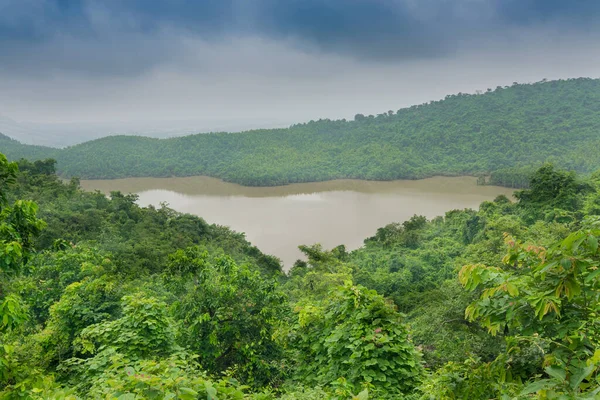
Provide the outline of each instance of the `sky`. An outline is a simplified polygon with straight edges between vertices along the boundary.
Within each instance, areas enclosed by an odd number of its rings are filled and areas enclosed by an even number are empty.
[[[0,120],[49,126],[100,126],[99,132],[121,126],[123,130],[142,134],[145,129],[184,130],[239,129],[278,126],[322,118],[352,118],[356,113],[375,114],[442,98],[448,93],[471,92],[518,82],[534,82],[545,78],[600,77],[600,1],[594,0],[0,0]]]

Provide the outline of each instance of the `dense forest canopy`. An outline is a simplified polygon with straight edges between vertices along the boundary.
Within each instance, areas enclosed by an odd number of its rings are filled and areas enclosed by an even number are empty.
[[[322,120],[294,125],[286,129],[257,130],[241,133],[210,133],[161,140],[134,136],[120,136],[108,137],[63,149],[24,145],[0,135],[0,149],[10,160],[55,158],[59,175],[92,179],[134,177],[159,177],[205,175],[247,185],[262,186],[345,178],[382,180],[423,178],[435,175],[491,175],[491,183],[520,187],[525,186],[533,170],[548,161],[562,168],[587,173],[594,171],[600,163],[600,80],[582,78],[498,87],[475,95],[463,94],[450,95],[442,100],[376,115],[356,115],[354,120]]]
[[[317,245],[300,247],[308,260],[298,261],[287,275],[282,273],[280,263],[247,242],[243,235],[167,207],[138,207],[135,195],[90,193],[80,190],[77,178],[65,183],[54,174],[55,160],[10,162],[0,155],[0,399],[309,399],[351,400],[382,399],[596,399],[600,391],[600,172],[584,179],[546,163],[532,174],[530,188],[518,192],[515,203],[503,196],[481,204],[479,210],[453,210],[431,221],[421,216],[380,228],[360,249],[348,253],[343,245],[329,250]]]

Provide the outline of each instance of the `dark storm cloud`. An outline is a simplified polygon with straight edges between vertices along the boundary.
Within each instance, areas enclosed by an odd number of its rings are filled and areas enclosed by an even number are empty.
[[[597,25],[600,14],[600,2],[596,0],[496,0],[496,7],[500,18],[504,21],[510,24],[527,25],[551,22],[559,25],[566,26]]]
[[[529,28],[541,26],[559,29],[593,28],[600,13],[600,1],[592,0],[243,0],[0,0],[0,69],[24,73],[56,71],[71,71],[85,74],[128,75],[140,73],[166,61],[177,63],[178,57],[185,57],[185,50],[179,40],[183,38],[217,42],[233,37],[257,36],[276,41],[285,41],[300,49],[341,55],[368,62],[396,60],[411,60],[448,55],[474,38],[502,35],[505,28]]]

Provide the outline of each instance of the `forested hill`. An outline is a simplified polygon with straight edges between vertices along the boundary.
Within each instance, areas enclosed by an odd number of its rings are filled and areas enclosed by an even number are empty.
[[[162,140],[129,136],[108,137],[60,150],[34,146],[26,146],[0,137],[0,150],[11,159],[25,158],[32,159],[51,157],[57,159],[59,174],[84,178],[113,178],[149,176],[159,177],[174,176],[207,175],[247,185],[272,185],[343,178],[355,178],[385,180],[407,178],[422,178],[434,175],[486,174],[497,170],[496,179],[505,184],[513,184],[520,179],[502,170],[524,170],[548,160],[561,167],[586,173],[596,169],[600,161],[600,99],[600,80],[581,78],[501,87],[476,95],[459,94],[448,96],[443,100],[371,116],[356,115],[353,121],[319,120],[293,126],[287,129],[258,130],[241,133],[210,133]]]
[[[61,150],[53,148],[41,146],[21,144],[19,141],[15,140],[0,132],[0,151],[9,157],[16,158],[28,158],[34,160],[38,160],[45,159],[50,157],[57,158]]]
[[[282,274],[279,261],[246,242],[244,235],[169,208],[138,207],[136,195],[90,193],[80,190],[77,178],[65,183],[54,174],[54,160],[9,163],[0,152],[0,399],[42,400],[116,399],[233,400],[585,400],[598,399],[600,380],[600,171],[585,179],[547,164],[533,173],[529,188],[515,193],[515,203],[504,196],[482,203],[478,210],[453,210],[429,221],[423,215],[379,228],[360,248],[349,253],[342,244],[328,251],[319,245],[299,246],[307,260],[298,260],[288,274]]]

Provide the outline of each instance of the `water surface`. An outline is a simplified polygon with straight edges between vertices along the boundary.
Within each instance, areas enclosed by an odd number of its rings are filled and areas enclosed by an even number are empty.
[[[377,229],[392,222],[402,222],[417,214],[432,218],[454,209],[477,208],[482,201],[494,199],[498,195],[503,194],[511,197],[512,189],[490,186],[477,186],[474,177],[436,177],[422,180],[378,181],[340,180],[273,187],[247,187],[207,177],[187,177],[183,178],[137,178],[82,181],[81,185],[85,190],[116,191],[139,194],[139,205],[158,205],[163,201],[177,211],[199,215],[208,222],[228,226],[237,231],[246,233],[247,239],[266,253],[282,258],[287,270],[301,255],[297,245],[320,243],[327,249],[344,243],[349,250],[361,247],[364,239],[375,234]]]

